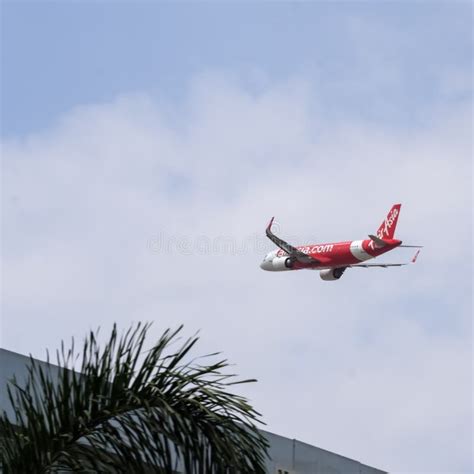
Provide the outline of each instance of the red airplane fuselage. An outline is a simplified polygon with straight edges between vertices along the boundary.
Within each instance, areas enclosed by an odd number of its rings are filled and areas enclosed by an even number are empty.
[[[303,263],[297,260],[291,262],[287,260],[290,256],[283,250],[281,249],[268,253],[261,265],[261,268],[266,270],[273,271],[296,270],[301,269],[320,269],[344,267],[349,265],[353,265],[379,256],[401,245],[402,241],[395,239],[385,239],[386,246],[378,248],[371,239],[362,240],[317,244],[295,247],[301,252],[312,257],[321,263]]]

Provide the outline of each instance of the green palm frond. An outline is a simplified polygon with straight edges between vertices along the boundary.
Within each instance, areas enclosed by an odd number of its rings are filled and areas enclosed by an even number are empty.
[[[80,352],[76,351],[73,341],[69,350],[63,344],[57,354],[57,365],[39,363],[31,358],[26,385],[13,381],[7,391],[14,413],[14,420],[4,412],[0,419],[2,465],[4,473],[41,473],[61,471],[137,473],[154,472],[173,473],[177,471],[188,473],[264,473],[267,442],[255,425],[260,422],[260,416],[243,397],[229,391],[234,384],[253,382],[253,380],[236,380],[235,375],[223,373],[228,366],[227,360],[218,360],[207,365],[191,360],[189,354],[199,337],[192,337],[173,350],[182,327],[174,331],[167,330],[151,348],[145,351],[145,340],[150,324],[137,324],[120,336],[115,325],[107,343],[101,348],[93,331],[88,334]]]

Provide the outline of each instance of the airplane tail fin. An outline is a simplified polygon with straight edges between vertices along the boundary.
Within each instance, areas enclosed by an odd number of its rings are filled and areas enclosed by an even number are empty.
[[[394,237],[396,227],[398,219],[400,212],[401,204],[394,204],[379,228],[376,235],[380,239],[393,239]]]

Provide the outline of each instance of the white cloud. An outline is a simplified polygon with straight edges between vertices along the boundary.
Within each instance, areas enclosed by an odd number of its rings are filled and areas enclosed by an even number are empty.
[[[324,112],[308,108],[319,101],[310,84],[297,80],[267,88],[260,94],[250,94],[235,82],[211,75],[196,79],[187,104],[177,115],[145,94],[118,98],[114,103],[76,108],[51,131],[4,144],[4,261],[2,346],[41,357],[44,347],[55,348],[61,338],[81,337],[88,328],[141,319],[156,320],[154,332],[184,323],[187,333],[202,329],[201,353],[222,349],[244,377],[257,377],[261,382],[245,390],[273,430],[397,472],[468,471],[470,466],[471,368],[470,300],[471,276],[471,119],[468,107],[445,107],[429,127],[408,132],[356,122],[325,125]],[[394,201],[403,203],[397,235],[408,243],[425,244],[417,266],[392,270],[352,270],[336,283],[321,282],[316,272],[265,274],[257,266],[271,243],[256,242],[270,216],[277,214],[283,236],[316,237],[323,241],[361,238],[374,231]],[[200,253],[197,242],[212,241],[220,236],[252,244],[244,254]],[[165,254],[153,247],[158,237],[174,246]],[[411,256],[401,251],[387,258],[397,261]]]

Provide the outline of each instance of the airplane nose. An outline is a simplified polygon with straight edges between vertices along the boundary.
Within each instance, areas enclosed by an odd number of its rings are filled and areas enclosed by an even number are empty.
[[[270,260],[265,260],[261,262],[260,267],[261,269],[269,271],[270,270],[271,270],[272,265],[272,261]]]

